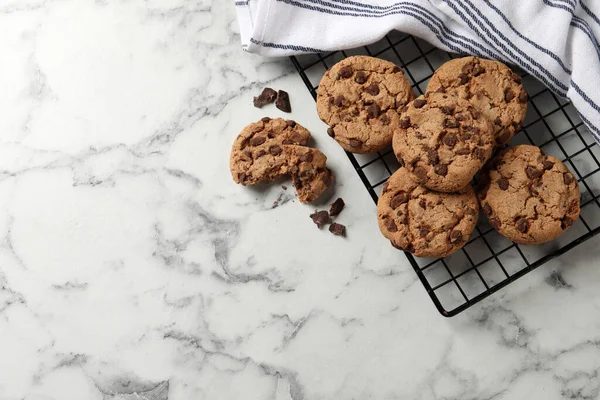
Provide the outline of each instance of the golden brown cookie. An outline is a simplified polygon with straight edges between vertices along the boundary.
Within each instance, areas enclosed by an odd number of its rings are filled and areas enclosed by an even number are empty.
[[[378,201],[378,221],[379,227],[384,236],[390,240],[395,247],[408,251],[417,256],[428,257],[445,257],[455,252],[464,246],[476,226],[479,206],[473,188],[469,185],[460,193],[443,193],[431,191],[413,181],[410,174],[406,168],[399,168],[384,185]]]
[[[234,181],[243,185],[250,185],[273,180],[289,172],[288,161],[282,150],[282,146],[287,144],[306,145],[311,137],[310,132],[294,121],[277,118],[273,119],[266,117],[245,127],[233,143],[230,159],[230,168]]]
[[[414,98],[414,93],[401,68],[388,61],[367,56],[353,56],[340,61],[325,73],[319,85],[317,101],[317,109],[320,119],[330,126],[328,132],[345,150],[355,153],[369,153],[378,151],[391,143],[394,130],[398,122],[398,112],[403,106]]]
[[[300,202],[311,202],[318,198],[333,182],[334,176],[326,166],[327,157],[323,153],[318,150],[302,146],[290,145],[283,145],[283,154],[287,160],[288,170],[291,175],[293,184],[297,191]]]
[[[467,186],[477,172],[489,158],[494,147],[493,128],[491,122],[465,100],[448,93],[427,93],[410,102],[402,114],[393,142],[394,151],[400,163],[407,168],[414,180],[430,189],[443,192],[455,192]]]
[[[522,84],[522,78],[508,67],[500,62],[473,57],[465,57],[451,60],[445,63],[434,73],[427,87],[427,92],[456,92],[462,99],[467,99],[490,120],[494,123],[494,133],[497,146],[505,144],[520,130],[526,114],[528,96]]]
[[[578,218],[580,210],[579,187],[573,175],[561,161],[551,156],[546,156],[537,146],[521,145],[506,149],[500,154],[492,159],[481,174],[479,180],[478,197],[483,211],[487,216],[490,223],[498,232],[514,242],[521,244],[537,244],[547,242],[559,236]]]

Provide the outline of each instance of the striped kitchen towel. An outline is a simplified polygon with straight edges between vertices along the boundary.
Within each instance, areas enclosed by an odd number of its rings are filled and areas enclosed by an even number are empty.
[[[556,94],[571,100],[596,140],[600,141],[600,0],[362,0],[235,0],[238,17],[243,50],[268,56],[284,56],[303,53],[322,52],[353,48],[373,43],[392,30],[402,31],[423,39],[444,50],[498,60],[517,65],[541,81]]]

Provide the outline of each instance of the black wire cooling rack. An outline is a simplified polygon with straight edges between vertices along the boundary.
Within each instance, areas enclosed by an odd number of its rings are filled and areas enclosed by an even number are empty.
[[[566,252],[600,232],[600,149],[570,102],[556,96],[531,76],[522,73],[524,85],[529,95],[528,113],[522,130],[514,137],[510,144],[533,144],[542,148],[544,152],[563,160],[578,179],[581,191],[581,215],[578,221],[557,240],[537,246],[520,246],[499,235],[487,222],[487,218],[481,218],[474,233],[461,251],[443,259],[414,258],[410,253],[405,253],[427,292],[442,315],[449,317],[459,313],[548,261]],[[392,32],[377,43],[352,50],[292,57],[292,61],[315,100],[318,84],[325,71],[343,58],[353,55],[368,55],[388,60],[403,67],[406,75],[418,93],[423,94],[433,72],[443,63],[456,56],[438,49],[415,37],[397,32]],[[387,179],[399,166],[391,148],[374,154],[363,155],[347,153],[351,162],[374,201],[378,201],[378,194]]]

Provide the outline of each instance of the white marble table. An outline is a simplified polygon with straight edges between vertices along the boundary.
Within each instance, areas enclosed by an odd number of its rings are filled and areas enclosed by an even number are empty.
[[[441,318],[403,255],[380,236],[375,219],[375,207],[341,149],[325,135],[310,96],[288,60],[266,60],[241,51],[231,1],[4,0],[0,2],[0,324],[0,399],[210,399],[305,399],[592,399],[600,395],[600,240],[593,239],[454,318]],[[252,96],[266,85],[289,91],[294,107],[292,117],[311,130],[337,176],[336,194],[349,204],[339,219],[349,227],[347,240],[316,230],[307,215],[314,209],[295,200],[293,190],[244,188],[233,184],[228,171],[228,153],[233,138],[244,125],[265,115],[282,116],[273,106],[260,111],[251,106]],[[280,195],[280,206],[271,207]]]

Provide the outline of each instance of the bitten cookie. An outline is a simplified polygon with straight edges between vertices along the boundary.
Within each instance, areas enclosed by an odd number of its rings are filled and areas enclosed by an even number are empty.
[[[478,195],[483,212],[487,215],[490,224],[500,233],[514,242],[521,244],[537,244],[547,242],[559,236],[578,218],[580,210],[580,193],[577,181],[565,165],[559,160],[551,156],[546,156],[537,146],[521,145],[509,148],[491,160],[480,176]]]
[[[378,221],[379,227],[384,236],[390,240],[395,247],[408,251],[417,256],[430,257],[446,257],[464,246],[476,225],[479,207],[474,190],[469,185],[461,193],[441,193],[432,191],[414,182],[406,168],[399,168],[384,185],[378,201]]]
[[[244,185],[250,185],[266,181],[272,181],[289,172],[288,161],[281,146],[290,144],[301,145],[306,145],[311,137],[310,132],[294,121],[279,118],[273,119],[266,117],[259,121],[246,126],[234,141],[230,157],[230,169],[234,182]]]
[[[283,145],[283,154],[287,160],[293,184],[297,191],[298,197],[301,202],[311,202],[318,198],[333,182],[334,176],[326,166],[327,157],[323,153],[318,150],[302,146],[288,145]]]
[[[467,99],[490,120],[494,122],[494,132],[496,144],[498,146],[508,143],[515,133],[520,130],[526,114],[528,96],[522,84],[522,78],[505,65],[500,62],[473,57],[464,57],[446,62],[434,73],[427,87],[427,92],[455,92],[462,98]]]
[[[451,94],[437,93],[426,93],[410,103],[402,114],[393,142],[394,151],[400,163],[405,166],[415,180],[430,189],[443,192],[455,192],[467,186],[477,172],[489,158],[494,147],[493,128],[490,121],[465,100]]]
[[[369,153],[378,151],[391,143],[394,130],[398,123],[398,111],[415,96],[410,84],[399,67],[385,60],[363,56],[353,56],[342,60],[325,73],[319,84],[317,102],[317,109],[320,119],[330,126],[328,132],[345,150],[355,153]]]

